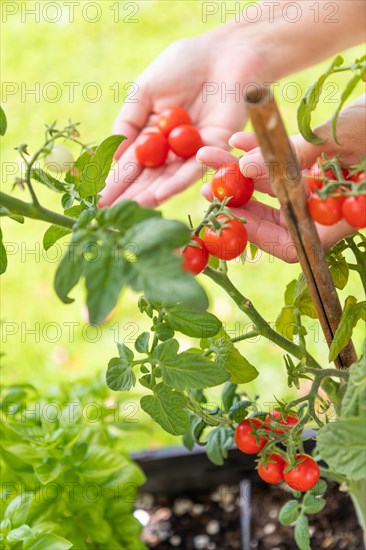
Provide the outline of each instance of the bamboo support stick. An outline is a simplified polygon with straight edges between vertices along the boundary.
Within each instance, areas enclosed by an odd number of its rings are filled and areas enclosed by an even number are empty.
[[[307,209],[307,200],[300,167],[287,135],[278,109],[272,94],[267,86],[247,93],[245,100],[247,109],[255,131],[269,175],[270,182],[279,201],[285,217],[290,234],[297,251],[299,261],[305,276],[312,300],[315,306],[328,346],[330,346],[341,317],[342,309],[325,256],[324,248],[321,243],[313,220],[309,217]],[[351,339],[346,347],[340,353],[335,362],[337,368],[347,368],[357,359]]]

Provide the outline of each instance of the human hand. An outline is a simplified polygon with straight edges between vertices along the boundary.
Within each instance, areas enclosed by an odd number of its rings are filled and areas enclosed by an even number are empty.
[[[212,34],[176,42],[162,52],[137,80],[137,102],[124,104],[114,125],[114,132],[128,136],[116,153],[117,164],[109,175],[99,205],[105,206],[122,199],[135,200],[144,206],[155,206],[187,188],[202,176],[202,167],[194,157],[187,160],[182,159],[170,152],[166,164],[159,168],[143,168],[136,159],[133,142],[144,129],[156,125],[158,114],[168,106],[179,105],[188,111],[194,124],[199,130],[205,144],[228,148],[228,139],[232,133],[241,129],[246,121],[241,97],[228,91],[237,89],[240,82],[252,81],[261,82],[256,72],[261,66],[261,74],[265,76],[264,64],[259,62],[260,52],[256,49],[244,49],[241,44],[225,42],[225,48],[220,48],[221,40],[216,34]]]
[[[363,96],[341,112],[338,123],[337,130],[340,145],[332,141],[329,121],[315,130],[317,134],[328,141],[319,145],[313,145],[307,142],[299,134],[290,138],[301,167],[305,169],[311,166],[323,152],[330,157],[340,154],[343,161],[347,164],[359,163],[360,155],[364,153],[366,145],[366,106],[365,102],[366,96]],[[258,201],[250,200],[244,208],[232,209],[236,215],[246,218],[248,222],[247,229],[249,240],[261,249],[287,262],[297,261],[296,251],[293,244],[281,209],[275,208]],[[241,171],[246,176],[254,179],[256,191],[274,197],[274,194],[255,135],[251,133],[240,132],[233,135],[228,142],[231,146],[247,152],[239,161]],[[343,238],[355,232],[356,230],[344,221],[342,221],[332,226],[316,225],[320,239],[327,250]],[[197,154],[197,159],[205,165],[215,169],[222,164],[237,162],[238,158],[228,152],[216,147],[203,147]],[[209,182],[202,187],[202,194],[209,200],[213,200]]]

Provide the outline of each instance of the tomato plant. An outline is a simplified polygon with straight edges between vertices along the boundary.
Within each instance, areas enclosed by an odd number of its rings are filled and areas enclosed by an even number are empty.
[[[190,125],[185,124],[174,128],[170,133],[168,137],[169,145],[173,152],[180,157],[187,159],[195,155],[199,149],[203,146],[203,142],[199,131],[194,127]]]
[[[178,126],[185,125],[192,125],[191,117],[189,115],[184,109],[178,106],[173,106],[165,109],[159,114],[158,126],[162,133],[168,136],[172,130]]]
[[[161,166],[165,163],[168,154],[169,148],[167,140],[163,133],[155,131],[146,131],[141,134],[136,141],[135,150],[136,157],[138,161],[143,167],[154,168]]]
[[[265,463],[260,463],[258,469],[258,475],[265,481],[270,484],[275,484],[280,483],[284,478],[285,459],[281,455],[277,453],[272,453],[266,457]]]
[[[291,488],[297,491],[304,492],[313,488],[318,482],[320,478],[320,470],[318,465],[314,459],[310,456],[305,454],[296,454],[296,464],[291,468],[288,463],[285,464],[284,479]]]
[[[213,177],[211,183],[211,188],[213,195],[221,201],[229,197],[231,198],[227,201],[227,206],[234,207],[240,207],[245,205],[249,201],[253,194],[254,190],[254,181],[250,178],[243,176],[240,170],[238,163],[226,165],[218,170]]]
[[[184,249],[182,253],[183,259],[183,268],[187,270],[196,275],[200,273],[207,267],[209,259],[209,255],[208,251],[205,246],[203,240],[198,237],[194,236],[192,239],[193,242]]]
[[[230,219],[227,215],[221,215],[217,217],[217,221],[220,224],[218,228],[207,227],[204,232],[203,239],[205,245],[210,254],[215,257],[224,260],[230,260],[234,259],[242,254],[247,244],[248,240],[246,229],[242,222],[234,218]]]

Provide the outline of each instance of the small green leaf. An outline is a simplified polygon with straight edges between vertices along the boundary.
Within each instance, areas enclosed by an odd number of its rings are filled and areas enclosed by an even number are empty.
[[[223,338],[220,338],[215,341],[214,348],[216,355],[216,362],[224,368],[230,373],[230,382],[237,384],[252,382],[259,374],[253,365],[251,365],[247,359],[243,357],[232,342]]]
[[[43,184],[53,191],[64,193],[67,189],[66,185],[55,178],[47,172],[39,168],[32,169],[30,174],[33,179]]]
[[[0,135],[3,136],[5,135],[7,127],[7,121],[5,113],[2,107],[0,105]]]
[[[338,289],[342,290],[346,285],[348,281],[349,277],[349,267],[347,262],[345,258],[342,254],[335,255],[331,254],[328,260],[330,271],[335,285]]]
[[[74,234],[72,241],[60,262],[57,269],[54,282],[54,286],[57,296],[66,304],[71,303],[75,300],[67,296],[77,283],[82,275],[85,263],[83,251],[83,245],[87,243],[85,242]]]
[[[182,391],[188,388],[201,389],[218,385],[226,381],[229,376],[225,369],[219,365],[214,363],[199,353],[192,353],[188,350],[178,354],[179,345],[176,340],[170,340],[157,346],[154,351],[153,357],[157,362],[161,370],[163,381],[169,386]]]
[[[317,497],[313,494],[309,492],[305,494],[303,501],[303,509],[305,513],[310,514],[315,514],[323,510],[326,504],[325,500],[322,498]]]
[[[108,387],[115,391],[127,391],[131,389],[131,387],[135,385],[136,379],[133,369],[133,362],[134,356],[132,351],[128,347],[123,344],[118,344],[119,357],[112,358],[109,362],[106,376],[106,380]]]
[[[23,550],[44,550],[46,549],[51,550],[66,550],[70,549],[73,545],[73,543],[59,536],[52,534],[39,534],[35,536],[26,540],[23,544]]]
[[[65,236],[71,233],[71,230],[67,228],[61,227],[57,225],[51,225],[46,231],[43,238],[43,247],[46,251],[50,248],[59,240]]]
[[[126,138],[120,135],[113,135],[104,140],[97,148],[94,154],[90,157],[90,161],[85,166],[80,175],[80,182],[77,188],[79,193],[82,198],[86,198],[90,196],[96,196],[105,186],[105,181],[110,169],[114,154],[122,141]]]
[[[349,480],[358,481],[366,477],[366,427],[365,416],[361,417],[351,417],[327,424],[318,430],[317,443],[317,447],[321,455],[322,459],[326,461],[330,468],[338,473],[345,475]]]
[[[342,349],[347,345],[352,336],[353,329],[360,319],[366,321],[366,301],[364,302],[357,303],[357,299],[350,295],[346,300],[345,305],[340,322],[337,328],[329,353],[329,361],[335,361],[334,360]]]
[[[276,320],[275,326],[277,332],[286,338],[292,341],[293,340],[294,332],[295,331],[297,318],[296,317],[296,308],[293,306],[284,306],[281,311]]]
[[[281,524],[285,525],[289,525],[296,522],[299,517],[300,513],[300,508],[298,500],[289,500],[281,509],[279,515],[279,520]]]
[[[140,353],[147,353],[149,349],[149,344],[150,334],[147,332],[142,332],[137,338],[134,345],[135,345],[135,349]]]
[[[160,218],[163,216],[159,211],[148,208],[144,208],[140,206],[135,202],[124,200],[126,201],[121,201],[110,207],[98,210],[97,218],[100,225],[107,224],[108,226],[112,226],[124,233],[133,226],[141,222],[151,218]]]
[[[7,258],[6,250],[4,245],[3,242],[3,236],[1,228],[0,229],[0,275],[2,275],[6,271],[8,263]]]
[[[233,444],[234,440],[233,431],[232,429],[228,427],[219,426],[210,430],[210,431],[207,437],[207,445],[206,449],[208,458],[216,465],[223,465],[225,460],[228,455],[228,451]]]
[[[357,363],[353,364],[349,369],[349,378],[345,394],[342,400],[342,406],[341,413],[343,419],[352,416],[362,417],[365,418],[366,414],[366,355],[364,354]]]
[[[223,389],[222,396],[222,400],[223,406],[225,411],[229,411],[229,409],[233,406],[234,402],[239,399],[239,397],[236,392],[238,388],[237,384],[235,384],[231,382],[226,382]]]
[[[295,540],[300,550],[311,550],[310,543],[310,538],[308,518],[304,515],[301,515],[296,522],[295,527]]]
[[[312,87],[307,91],[299,106],[297,116],[298,125],[300,132],[306,141],[315,144],[323,143],[324,140],[315,134],[311,129],[311,120],[312,112],[316,109],[325,81],[334,71],[338,67],[343,64],[343,59],[339,54],[333,61],[331,65]]]
[[[166,341],[174,337],[174,331],[169,325],[164,322],[165,323],[161,323],[154,325],[155,332],[160,340],[162,341]]]
[[[186,399],[184,395],[173,390],[161,382],[153,388],[154,396],[146,396],[142,397],[140,402],[143,410],[153,418],[156,422],[162,426],[164,430],[173,435],[184,435],[189,429],[189,417],[186,408]]]
[[[188,336],[199,338],[206,338],[214,336],[222,329],[222,323],[218,318],[212,314],[207,312],[198,312],[188,308],[185,305],[177,304],[170,307],[166,308],[165,320],[173,329],[182,333]]]
[[[53,458],[50,458],[38,465],[37,464],[33,466],[36,475],[40,482],[44,485],[53,481],[58,478],[62,471],[62,464],[58,460]]]
[[[327,484],[325,480],[321,479],[319,481],[307,494],[312,494],[316,496],[320,496],[324,494],[326,492],[327,488]]]
[[[343,109],[344,104],[351,94],[359,82],[365,79],[366,71],[365,66],[358,74],[354,75],[343,90],[342,93],[339,104],[336,110],[331,119],[332,135],[334,141],[339,144],[336,133],[336,127],[340,111]]]

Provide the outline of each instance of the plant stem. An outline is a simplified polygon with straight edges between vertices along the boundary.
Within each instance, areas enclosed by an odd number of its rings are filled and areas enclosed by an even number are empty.
[[[230,280],[226,274],[214,270],[207,267],[203,273],[224,289],[236,304],[241,311],[246,314],[249,319],[253,322],[259,335],[263,336],[291,354],[300,360],[305,356],[309,366],[317,369],[322,368],[308,352],[304,351],[297,345],[276,332],[265,320],[254,307],[252,303],[240,293]]]
[[[45,208],[40,205],[25,202],[0,191],[0,205],[8,209],[11,213],[51,223],[66,228],[72,229],[76,221],[74,218],[60,214]]]

